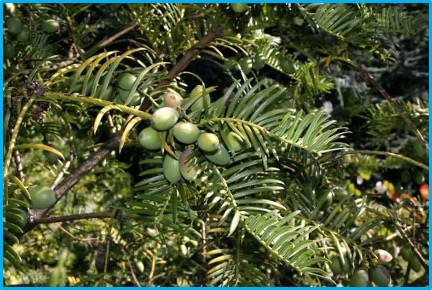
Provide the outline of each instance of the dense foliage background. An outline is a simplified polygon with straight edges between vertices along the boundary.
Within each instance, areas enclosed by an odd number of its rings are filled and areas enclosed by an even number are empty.
[[[4,285],[166,286],[211,285],[278,286],[387,285],[389,274],[392,286],[428,286],[429,233],[428,188],[428,62],[428,4],[199,4],[5,4],[3,18],[4,214]],[[195,124],[201,131],[215,133],[219,140],[218,158],[205,151],[199,143],[180,142],[172,129],[164,130],[156,150],[143,148],[140,132],[156,122],[152,114],[164,105],[167,94],[183,97],[182,106],[174,108],[182,120]],[[164,165],[166,155],[178,158],[181,151],[193,150],[192,158],[180,162],[184,168],[193,167],[190,179],[179,173],[180,181],[168,182],[167,177],[180,169]],[[42,193],[30,185],[51,186],[41,208],[34,205]],[[132,80],[125,85],[122,78],[126,72]]]

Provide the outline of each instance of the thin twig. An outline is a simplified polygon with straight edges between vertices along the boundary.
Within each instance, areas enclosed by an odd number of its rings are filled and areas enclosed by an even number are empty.
[[[106,46],[118,38],[132,30],[138,25],[135,23],[128,27],[115,34],[107,39],[102,41],[98,44],[95,46],[99,49],[102,48]]]
[[[39,224],[49,224],[53,223],[64,222],[80,220],[84,219],[101,218],[109,218],[113,215],[112,214],[111,212],[96,212],[92,213],[89,213],[77,214],[65,216],[55,216],[47,217],[35,218],[32,223]]]
[[[211,32],[201,39],[201,41],[184,55],[176,65],[174,65],[168,73],[167,77],[159,83],[155,90],[159,89],[170,84],[170,82],[182,72],[187,66],[191,62],[199,55],[203,48],[207,47],[208,45],[221,35],[223,31],[221,27],[219,27],[213,32]],[[147,97],[141,105],[139,109],[143,111],[148,111],[152,107],[152,103]]]
[[[415,246],[414,244],[403,229],[402,228],[399,223],[399,219],[396,217],[393,218],[397,229],[400,233],[403,238],[408,244],[413,252],[417,257],[422,265],[426,271],[427,272],[429,272],[429,266],[428,264],[422,255]]]
[[[356,150],[356,151],[345,153],[348,154],[354,154],[358,153],[362,154],[379,155],[388,156],[400,159],[410,163],[425,170],[429,170],[429,167],[426,165],[422,163],[405,156],[398,154],[390,152],[383,151],[367,150]]]
[[[133,267],[131,263],[128,255],[124,249],[123,247],[121,250],[125,256],[127,260],[127,263],[131,272],[132,278],[137,286],[140,287],[141,287],[141,286],[135,274]]]
[[[387,92],[375,79],[375,78],[360,65],[358,64],[353,64],[354,66],[359,72],[364,80],[369,83],[372,84],[397,112],[402,116],[405,121],[410,127],[413,132],[424,148],[429,151],[428,143],[415,124],[407,114],[392,98]]]

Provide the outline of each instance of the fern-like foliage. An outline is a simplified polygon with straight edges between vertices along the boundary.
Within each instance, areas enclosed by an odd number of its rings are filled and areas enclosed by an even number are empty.
[[[316,245],[318,240],[308,240],[307,236],[317,228],[296,222],[295,216],[299,214],[299,211],[295,211],[281,218],[270,215],[257,215],[248,217],[245,222],[245,226],[248,232],[282,261],[286,263],[302,274],[315,275],[325,279],[329,278],[328,274],[320,268],[315,266],[328,260],[322,256],[322,248]]]
[[[236,251],[228,249],[216,249],[208,252],[207,254],[210,258],[208,264],[210,268],[207,273],[207,276],[209,280],[209,285],[232,286],[270,286],[272,284],[269,278],[259,267],[260,261],[255,257],[240,250]]]

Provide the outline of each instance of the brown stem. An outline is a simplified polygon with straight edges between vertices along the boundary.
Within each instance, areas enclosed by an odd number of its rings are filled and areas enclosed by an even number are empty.
[[[427,142],[424,137],[418,129],[415,124],[407,114],[392,98],[387,92],[375,79],[370,73],[365,70],[362,66],[358,64],[354,64],[354,66],[359,72],[363,79],[367,82],[373,85],[380,93],[389,103],[393,108],[395,110],[402,116],[405,121],[410,127],[424,148],[429,152],[429,147]]]
[[[55,216],[38,218],[34,219],[33,223],[36,224],[48,224],[62,222],[72,221],[85,219],[98,218],[111,218],[112,214],[111,212],[95,212],[93,213],[89,213],[79,214],[64,216]]]
[[[214,31],[209,33],[204,37],[202,38],[200,42],[185,54],[176,65],[172,67],[168,74],[166,78],[160,82],[156,88],[156,90],[165,86],[166,86],[185,69],[190,62],[197,57],[203,48],[204,48],[222,34],[223,30],[220,26]],[[152,106],[151,102],[147,97],[141,105],[139,109],[143,111],[148,111]]]
[[[397,229],[403,238],[408,244],[413,252],[417,257],[428,274],[429,271],[429,266],[428,264],[422,255],[418,250],[412,241],[405,232],[400,225],[397,216],[395,219],[395,224]]]

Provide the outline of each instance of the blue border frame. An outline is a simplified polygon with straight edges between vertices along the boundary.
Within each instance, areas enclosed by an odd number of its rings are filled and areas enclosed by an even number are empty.
[[[432,26],[432,17],[431,19],[432,11],[432,0],[428,1],[406,1],[400,0],[388,1],[366,1],[362,2],[356,1],[342,1],[338,0],[332,1],[299,1],[290,1],[290,3],[382,3],[405,3],[409,4],[422,3],[429,4],[429,38],[430,40],[430,29]],[[262,3],[264,2],[255,0],[249,1],[206,1],[198,0],[196,1],[158,1],[158,3],[231,3],[235,2],[242,3]],[[134,0],[124,1],[117,0],[115,1],[101,1],[99,0],[90,2],[86,0],[77,1],[65,0],[60,3],[95,3],[93,4],[102,3],[154,3],[156,2]],[[18,0],[13,1],[6,1],[1,4],[8,3],[58,3],[58,1],[48,0],[49,1]],[[291,288],[289,287],[241,287],[246,289]],[[3,129],[3,109],[0,112],[0,118],[1,126]],[[203,287],[177,287],[175,288],[196,289],[200,289]],[[287,1],[265,1],[268,3],[287,3]],[[0,5],[1,19],[3,23],[3,5]],[[429,56],[429,71],[430,73],[432,66],[432,60]],[[432,274],[429,271],[429,288],[430,290]],[[170,289],[173,287],[152,287],[150,288],[166,289]],[[56,287],[65,289],[82,288],[80,287]],[[431,120],[429,115],[429,137],[432,131],[430,126]],[[0,269],[3,271],[3,259],[0,260]],[[310,289],[310,287],[296,287],[296,289]],[[3,46],[3,38],[1,36],[0,41],[1,48]],[[36,287],[40,289],[51,289],[51,287]],[[417,287],[404,287],[404,289],[417,289]],[[432,215],[429,209],[429,226]],[[432,45],[429,41],[429,51],[432,51]],[[0,73],[1,75],[2,83],[3,85],[3,69]],[[3,253],[3,243],[0,244],[1,253]],[[3,278],[0,288],[5,287]],[[3,105],[3,90],[1,93],[2,107]],[[1,155],[3,156],[3,145],[0,148]],[[429,230],[429,241],[431,241],[432,235]],[[204,287],[211,289],[220,289],[217,287]],[[3,60],[3,49],[1,49],[0,54]],[[429,98],[432,91],[431,87],[429,86]],[[377,289],[381,288],[385,289],[390,287],[374,287]],[[369,289],[366,287],[358,287],[358,289]],[[429,84],[431,83],[431,75],[429,74]],[[3,198],[3,186],[1,189],[1,195]],[[429,244],[429,252],[431,252],[432,246]],[[3,169],[4,161],[2,158],[1,163]],[[3,210],[0,214],[3,221]],[[429,182],[431,179],[431,174],[429,171]],[[131,288],[129,287],[113,287],[116,288]],[[432,159],[429,155],[429,165]],[[3,231],[1,231],[0,234],[3,239]],[[102,288],[100,287],[85,287],[88,288]],[[13,287],[16,288],[27,288],[25,287]],[[3,229],[3,223],[0,227]],[[3,29],[2,31],[2,36],[3,36]],[[431,142],[429,142],[430,147]]]

